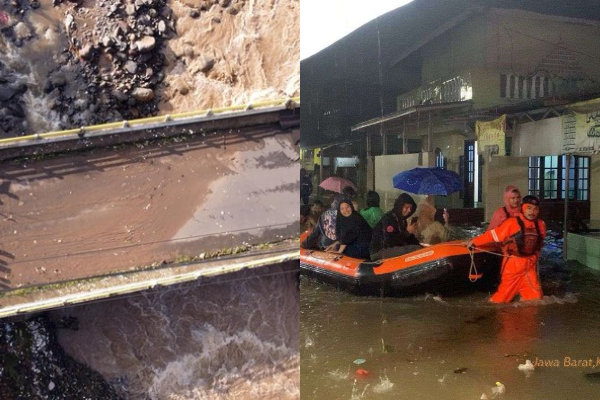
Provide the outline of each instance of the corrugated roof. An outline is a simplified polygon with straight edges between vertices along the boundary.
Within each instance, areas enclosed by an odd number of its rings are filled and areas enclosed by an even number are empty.
[[[409,4],[387,13],[364,25],[332,45],[311,57],[301,61],[301,90],[305,99],[311,106],[308,113],[302,114],[302,145],[313,144],[334,139],[321,137],[331,134],[330,129],[324,129],[320,119],[325,111],[338,113],[341,125],[335,129],[338,136],[348,136],[351,126],[378,115],[382,116],[396,111],[396,95],[410,91],[421,82],[421,55],[417,50],[431,40],[475,15],[488,12],[490,8],[515,9],[548,15],[592,21],[600,21],[600,2],[584,0],[563,1],[550,0],[415,0]]]

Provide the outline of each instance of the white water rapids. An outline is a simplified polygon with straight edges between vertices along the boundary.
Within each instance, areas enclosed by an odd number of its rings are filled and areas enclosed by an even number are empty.
[[[247,271],[221,277],[220,283],[187,285],[183,287],[162,289],[145,295],[57,311],[51,317],[58,319],[64,316],[76,317],[79,322],[79,330],[59,330],[59,341],[68,354],[97,371],[126,399],[224,399],[251,398],[294,399],[299,397],[299,295],[296,278],[297,263],[269,267],[259,271]]]

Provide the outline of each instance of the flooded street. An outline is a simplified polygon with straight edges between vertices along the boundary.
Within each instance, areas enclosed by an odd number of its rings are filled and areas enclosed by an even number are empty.
[[[534,306],[517,303],[501,306],[487,303],[488,293],[475,293],[443,298],[430,294],[407,298],[356,297],[304,277],[301,283],[301,390],[303,399],[422,399],[473,400],[499,398],[521,400],[596,399],[600,386],[600,274],[575,262],[563,263],[559,249],[562,242],[549,238],[543,251],[540,273],[546,297]],[[518,368],[528,360],[547,364],[532,371],[523,371]]]

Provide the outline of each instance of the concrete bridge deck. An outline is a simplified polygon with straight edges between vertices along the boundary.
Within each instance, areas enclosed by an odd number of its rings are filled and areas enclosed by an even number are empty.
[[[111,131],[91,136],[62,138],[35,145],[0,146],[0,307],[14,307],[0,316],[21,313],[31,301],[57,304],[68,286],[84,298],[92,291],[84,283],[98,277],[121,276],[131,285],[139,279],[141,290],[158,277],[146,273],[159,271],[164,284],[168,284],[168,277],[202,275],[199,271],[224,262],[222,271],[228,271],[227,262],[210,257],[233,253],[247,261],[230,265],[261,265],[261,258],[284,261],[297,257],[297,242],[291,244],[285,240],[297,237],[299,174],[299,108],[273,107],[261,110],[248,110],[223,116],[190,120],[188,124],[157,124],[143,129]],[[272,242],[282,242],[267,256],[257,250]],[[107,280],[102,287],[105,294],[118,287]]]

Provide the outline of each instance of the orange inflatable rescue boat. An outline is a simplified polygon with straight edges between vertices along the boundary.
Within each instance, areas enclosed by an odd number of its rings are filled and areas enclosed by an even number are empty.
[[[433,293],[451,293],[478,290],[493,290],[499,281],[500,256],[476,249],[472,253],[459,241],[453,241],[427,247],[396,257],[373,262],[368,260],[356,259],[345,255],[301,248],[300,265],[302,273],[328,283],[332,283],[358,294],[378,294],[402,296],[428,292]],[[301,241],[305,240],[307,233],[301,236]]]

